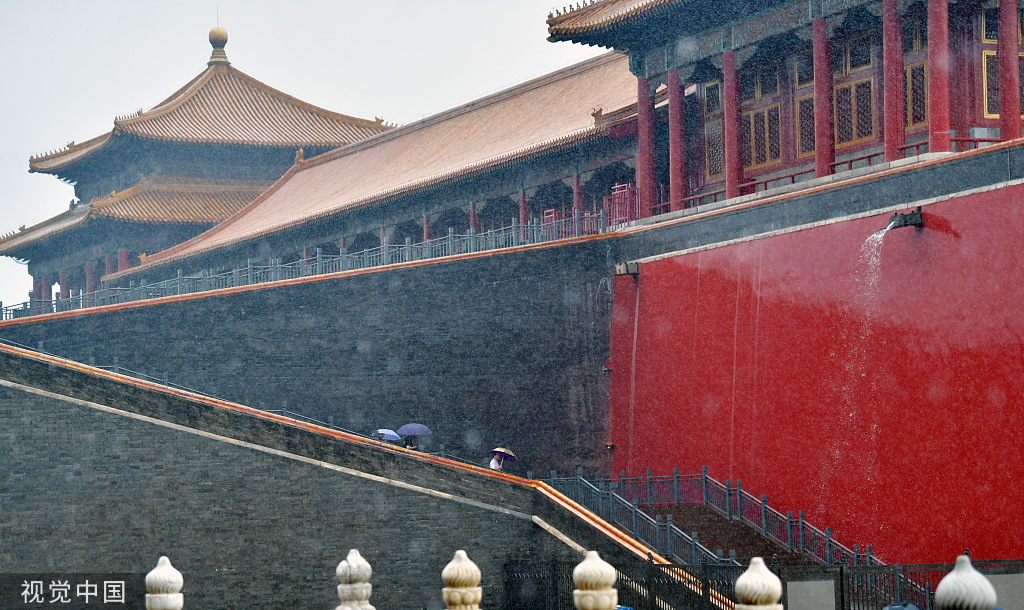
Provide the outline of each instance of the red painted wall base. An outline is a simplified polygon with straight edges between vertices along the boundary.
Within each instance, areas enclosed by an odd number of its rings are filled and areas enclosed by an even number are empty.
[[[939,202],[924,207],[925,228],[896,228],[884,236],[875,261],[865,241],[888,223],[888,214],[837,223],[641,264],[638,278],[616,277],[612,319],[611,442],[615,443],[614,468],[636,477],[650,467],[655,474],[696,473],[706,464],[716,479],[742,479],[747,492],[768,495],[770,505],[783,511],[804,509],[811,524],[832,527],[835,538],[847,546],[871,543],[877,556],[890,563],[951,561],[968,546],[973,557],[984,559],[1024,557],[1024,511],[1019,507],[1024,466],[1020,435],[1024,423],[1024,261],[1019,249],[1024,231],[1024,186]]]

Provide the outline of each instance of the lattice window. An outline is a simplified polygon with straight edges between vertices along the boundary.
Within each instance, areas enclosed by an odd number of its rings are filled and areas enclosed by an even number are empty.
[[[722,87],[720,82],[706,83],[704,87],[705,99],[705,114],[710,115],[718,113],[722,110]]]
[[[835,126],[836,144],[841,145],[848,144],[870,138],[873,134],[873,102],[872,81],[868,79],[854,83],[846,84],[835,88]]]
[[[998,41],[998,17],[999,9],[990,7],[983,6],[981,11],[982,29],[982,43],[994,43]],[[1024,15],[1024,10],[1018,8],[1018,44],[1022,43],[1022,31]]]
[[[926,66],[924,62],[905,67],[904,97],[905,101],[905,123],[907,128],[915,128],[927,125],[927,75]]]
[[[984,51],[983,56],[985,69],[984,74],[984,88],[985,96],[984,105],[986,118],[996,118],[999,114],[999,68],[997,56],[995,51]]]
[[[983,51],[983,57],[985,70],[983,80],[984,88],[984,106],[986,118],[998,118],[1000,110],[1000,90],[999,67],[996,51]],[[1019,75],[1021,90],[1021,105],[1020,112],[1024,118],[1024,52],[1018,56],[1022,59],[1018,63]]]
[[[706,147],[707,169],[708,177],[713,178],[721,175],[724,171],[723,158],[723,143],[722,120],[711,121],[706,123]]]
[[[833,45],[831,58],[833,75],[840,76],[870,68],[872,64],[872,39],[870,34],[864,34]]]
[[[739,74],[739,90],[741,102],[749,102],[773,97],[779,93],[778,65],[774,64],[762,66],[756,69],[745,71]]]
[[[902,26],[903,50],[904,55],[910,55],[922,52],[927,49],[927,29],[926,24],[921,17],[914,19],[905,19]]]
[[[814,76],[813,57],[812,53],[804,53],[796,56],[795,67],[795,77],[796,75],[795,86],[797,89],[813,84]]]
[[[778,104],[743,114],[741,128],[743,140],[742,158],[745,167],[759,167],[779,160],[781,156],[780,131],[780,113]]]
[[[814,99],[809,96],[797,100],[797,121],[799,128],[798,155],[805,155],[814,153],[815,147]]]

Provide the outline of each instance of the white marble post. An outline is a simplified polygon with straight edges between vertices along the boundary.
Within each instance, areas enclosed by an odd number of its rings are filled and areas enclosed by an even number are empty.
[[[953,570],[941,580],[935,590],[935,610],[993,610],[997,601],[995,590],[989,580],[972,566],[970,559],[967,555],[961,555],[956,560]]]
[[[372,575],[372,568],[356,549],[350,549],[346,559],[341,561],[336,568],[336,575],[338,580],[337,593],[341,603],[335,610],[376,610],[368,601],[372,592],[372,586],[369,582]]]
[[[482,598],[482,588],[478,586],[481,579],[481,573],[477,565],[469,559],[464,550],[458,550],[453,559],[443,570],[441,576],[445,586],[442,590],[442,596],[448,610],[479,610],[479,604]]]
[[[617,604],[617,589],[613,588],[616,578],[616,571],[612,566],[600,558],[597,551],[588,551],[583,561],[573,569],[573,578],[576,588],[573,592],[573,600],[576,610],[612,610]]]
[[[166,556],[161,556],[156,567],[146,575],[145,581],[147,592],[145,599],[146,610],[181,610],[184,604],[183,596],[180,592],[183,586],[183,578],[181,573],[173,567]]]
[[[783,610],[783,606],[778,603],[782,594],[782,587],[780,579],[766,567],[762,557],[753,557],[748,568],[737,580],[735,584],[736,602],[735,610]]]

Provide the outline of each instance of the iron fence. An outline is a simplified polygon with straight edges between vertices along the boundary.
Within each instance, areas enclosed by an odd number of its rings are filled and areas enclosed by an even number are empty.
[[[107,286],[92,292],[71,291],[68,298],[31,301],[0,308],[0,319],[5,320],[29,316],[209,291],[339,272],[515,247],[609,232],[603,210],[593,213],[576,210],[570,213],[555,213],[522,225],[514,218],[510,226],[478,233],[471,229],[467,234],[457,234],[450,227],[447,234],[417,243],[407,239],[401,244],[384,243],[380,246],[353,253],[325,254],[318,247],[313,253],[288,262],[276,257],[261,262],[250,259],[242,266],[226,270],[205,270],[187,274],[179,269],[175,277],[155,282],[131,280],[127,287]]]
[[[913,604],[922,610],[932,610],[934,606],[934,591],[939,581],[952,570],[954,564],[888,565],[856,566],[846,565],[783,567],[773,564],[768,566],[783,582],[782,606],[789,607],[797,594],[790,584],[813,582],[831,584],[835,602],[820,607],[841,610],[878,610],[887,606]],[[617,566],[618,604],[641,610],[722,610],[735,601],[735,580],[746,570],[745,566],[716,564],[660,565],[649,562],[643,565]],[[576,561],[509,559],[505,564],[506,608],[517,610],[572,609],[572,569]],[[1024,560],[1003,560],[999,561],[974,561],[974,566],[984,574],[1024,574]]]
[[[656,548],[657,535],[652,532],[652,526],[637,517],[636,526],[619,516],[628,511],[631,519],[634,508],[666,506],[706,505],[730,519],[736,519],[744,522],[793,552],[805,553],[824,564],[867,565],[886,565],[873,555],[871,545],[848,547],[834,540],[830,528],[820,529],[808,523],[802,510],[794,517],[793,512],[782,513],[768,505],[767,496],[763,495],[759,498],[743,490],[741,481],[721,483],[708,475],[706,466],[700,474],[680,475],[677,468],[672,476],[653,476],[650,470],[642,477],[626,477],[623,471],[617,479],[597,479],[592,483],[585,480],[580,469],[575,478],[560,478],[552,471],[551,484],[593,511],[598,504],[581,493],[585,483],[594,489],[605,489],[622,501],[604,518],[624,529],[649,546]],[[575,493],[566,492],[570,486]]]

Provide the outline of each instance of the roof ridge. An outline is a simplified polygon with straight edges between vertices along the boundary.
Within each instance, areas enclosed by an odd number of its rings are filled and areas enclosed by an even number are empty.
[[[347,155],[367,147],[375,146],[383,142],[481,108],[503,101],[507,99],[558,81],[578,73],[599,68],[613,61],[621,61],[626,55],[617,51],[610,51],[601,55],[565,67],[474,100],[384,132],[337,148],[302,162],[302,168],[313,167]]]
[[[296,98],[249,75],[233,66],[224,64],[212,64],[188,84],[146,112],[115,122],[115,126],[125,128],[167,115],[176,110],[186,103],[219,75],[244,81],[266,94],[323,117],[363,127],[387,129],[383,124],[333,111]]]

